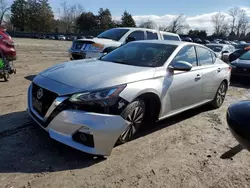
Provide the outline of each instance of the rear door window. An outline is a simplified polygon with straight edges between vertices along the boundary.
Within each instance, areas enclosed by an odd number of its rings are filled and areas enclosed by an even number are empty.
[[[128,37],[134,37],[136,41],[139,40],[144,40],[145,39],[144,32],[145,31],[135,31],[131,33]]]
[[[147,39],[150,40],[158,40],[158,33],[156,32],[146,31],[147,35]]]
[[[169,40],[180,41],[180,39],[176,36],[169,35],[165,34],[163,34],[164,41],[165,40]]]
[[[196,46],[197,53],[199,61],[201,66],[210,65],[212,65],[214,62],[212,57],[212,53],[208,50],[202,47],[198,46]]]

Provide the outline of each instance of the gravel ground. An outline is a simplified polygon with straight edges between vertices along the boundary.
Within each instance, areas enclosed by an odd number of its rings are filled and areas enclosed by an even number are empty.
[[[17,70],[17,75],[12,75],[9,82],[0,82],[0,164],[0,187],[6,188],[55,187],[104,187],[158,187],[191,188],[212,187],[217,188],[234,187],[245,188],[250,187],[250,153],[240,147],[228,130],[225,117],[227,108],[230,104],[250,97],[249,90],[250,86],[243,83],[233,83],[229,90],[224,104],[220,109],[212,111],[204,107],[186,112],[158,123],[154,126],[142,132],[137,138],[130,142],[116,147],[113,151],[111,156],[106,159],[97,159],[52,140],[48,137],[47,133],[40,129],[29,117],[26,111],[26,92],[31,80],[37,73],[54,64],[68,60],[67,52],[70,42],[26,39],[14,39],[17,45],[18,59],[15,63]]]

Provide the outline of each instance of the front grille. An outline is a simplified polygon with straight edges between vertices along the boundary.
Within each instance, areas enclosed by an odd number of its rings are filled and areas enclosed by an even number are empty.
[[[84,55],[81,55],[72,53],[72,56],[74,60],[84,59],[85,58]]]
[[[32,88],[32,105],[34,110],[42,117],[44,117],[49,108],[53,102],[58,96],[57,94],[39,86],[33,83]]]

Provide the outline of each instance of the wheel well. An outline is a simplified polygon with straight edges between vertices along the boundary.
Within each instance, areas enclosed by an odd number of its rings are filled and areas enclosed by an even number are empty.
[[[152,93],[147,93],[140,95],[138,98],[143,100],[145,102],[146,108],[146,113],[147,121],[151,122],[152,121],[156,121],[158,118],[160,112],[161,106],[161,102],[159,98],[156,94]]]
[[[221,82],[226,82],[227,87],[228,89],[228,80],[225,79]]]
[[[226,82],[228,86],[228,80],[224,79],[226,80],[221,81],[224,82]]]

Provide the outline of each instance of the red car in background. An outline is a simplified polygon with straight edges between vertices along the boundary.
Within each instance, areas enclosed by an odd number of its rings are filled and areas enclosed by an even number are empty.
[[[5,28],[3,28],[0,26],[0,65],[0,79],[2,79],[2,78],[6,81],[10,80],[9,79],[9,75],[14,73],[15,75],[16,73],[16,69],[15,69],[12,61],[16,60],[16,51],[15,47],[14,42],[9,34],[7,33]]]
[[[0,26],[0,51],[5,57],[8,61],[12,61],[16,60],[16,50],[15,48],[14,41],[13,41],[11,36],[7,33],[5,28],[1,28]]]

